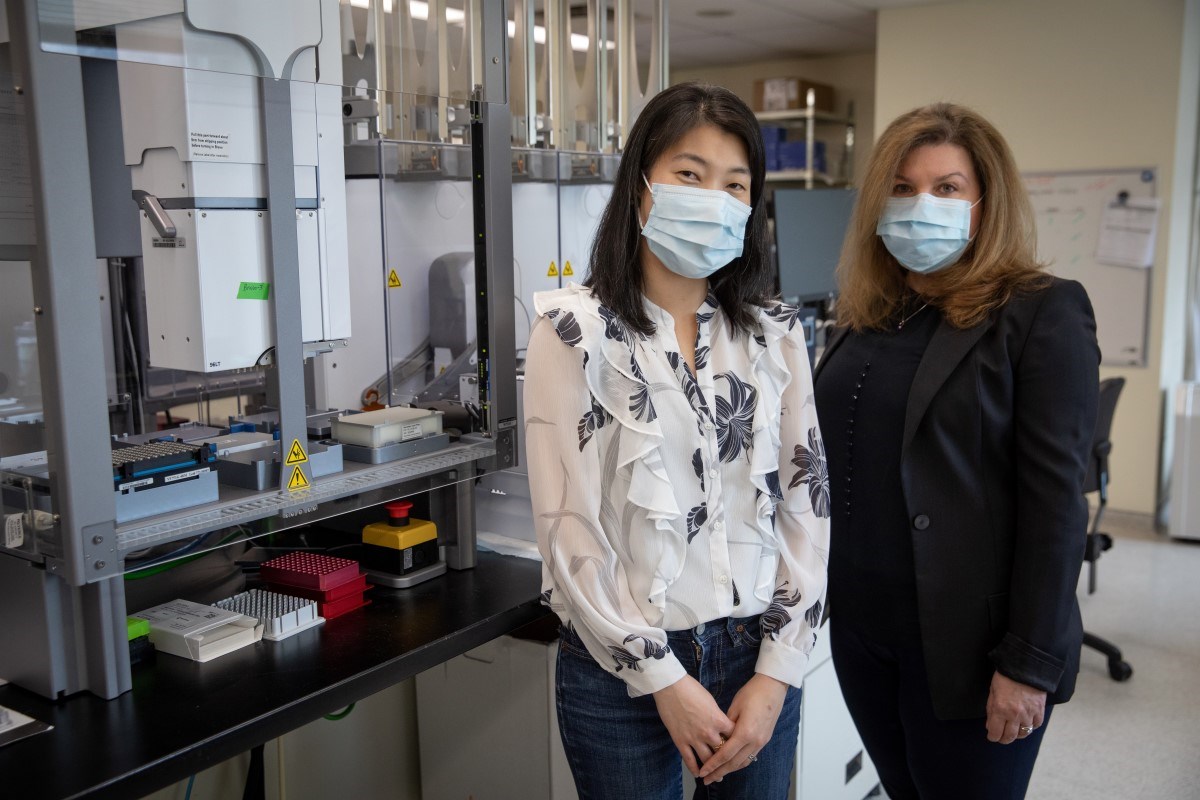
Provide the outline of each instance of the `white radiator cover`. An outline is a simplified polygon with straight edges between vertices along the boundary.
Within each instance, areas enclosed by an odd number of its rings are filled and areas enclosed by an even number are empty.
[[[1200,383],[1182,383],[1176,387],[1175,400],[1174,462],[1172,471],[1169,533],[1174,538],[1200,540]]]

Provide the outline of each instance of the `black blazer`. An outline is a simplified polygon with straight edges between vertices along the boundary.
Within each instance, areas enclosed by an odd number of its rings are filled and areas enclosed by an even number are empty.
[[[943,720],[984,716],[993,671],[1048,692],[1050,703],[1066,702],[1074,691],[1083,633],[1076,589],[1085,547],[1088,512],[1082,488],[1094,435],[1097,409],[1099,355],[1092,307],[1081,284],[1055,278],[1049,287],[1013,299],[976,327],[960,331],[942,320],[921,360],[908,397],[902,452],[901,477],[913,544],[921,638],[936,715]],[[834,331],[814,375],[819,382],[823,366],[836,357],[847,330]]]

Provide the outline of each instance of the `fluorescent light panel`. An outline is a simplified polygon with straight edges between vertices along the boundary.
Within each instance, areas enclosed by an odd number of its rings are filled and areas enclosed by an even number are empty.
[[[428,20],[429,12],[429,4],[420,0],[409,0],[410,15],[415,19]],[[582,34],[572,33],[570,37],[572,51],[585,52],[589,49],[590,39]],[[451,24],[461,24],[465,22],[465,14],[462,10],[449,8],[446,11],[446,21]],[[537,44],[545,44],[547,37],[545,26],[535,25],[534,30],[534,39]],[[358,8],[366,8],[370,6],[371,0],[350,0],[351,5]],[[515,22],[510,20],[508,24],[508,35],[514,38],[516,27]],[[383,0],[385,12],[391,13],[393,9],[393,0]],[[606,49],[615,49],[615,43],[611,41],[606,41]]]

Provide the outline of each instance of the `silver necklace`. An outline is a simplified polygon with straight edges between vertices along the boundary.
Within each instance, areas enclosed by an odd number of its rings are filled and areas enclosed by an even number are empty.
[[[897,324],[897,331],[902,330],[905,324],[918,314],[928,307],[929,302],[926,302],[918,309],[900,320]]]

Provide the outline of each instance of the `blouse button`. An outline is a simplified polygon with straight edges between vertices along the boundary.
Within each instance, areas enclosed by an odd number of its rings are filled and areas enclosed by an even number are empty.
[[[721,575],[718,580],[722,584],[726,584],[728,581],[728,577],[725,575]]]
[[[711,478],[715,478],[718,477],[719,471],[715,468],[710,470],[709,474]]]
[[[723,523],[720,519],[713,522],[713,527],[715,530],[719,530],[723,528]]]
[[[714,426],[712,422],[708,421],[710,422],[705,422],[704,426],[706,430],[713,430]]]

